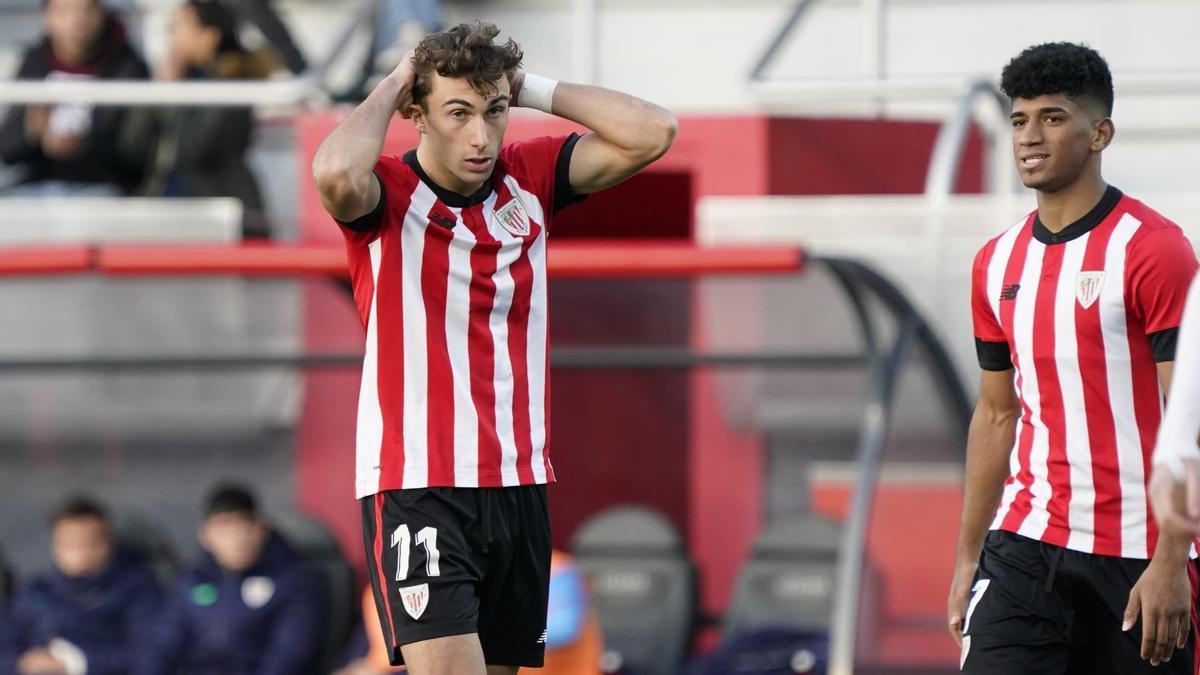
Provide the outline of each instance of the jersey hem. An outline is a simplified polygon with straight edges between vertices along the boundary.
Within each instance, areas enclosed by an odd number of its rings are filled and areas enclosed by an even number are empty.
[[[556,478],[552,471],[548,471],[544,480],[521,481],[507,486],[502,483],[503,475],[499,473],[487,474],[456,474],[453,483],[443,482],[436,482],[414,485],[406,485],[402,482],[382,482],[374,481],[369,487],[359,484],[356,488],[356,500],[372,496],[380,492],[396,490],[435,488],[464,488],[468,489],[483,488],[522,487],[537,485],[547,485],[556,482]]]

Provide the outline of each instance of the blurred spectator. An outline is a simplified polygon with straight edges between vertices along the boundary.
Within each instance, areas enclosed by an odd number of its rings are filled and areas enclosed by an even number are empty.
[[[58,508],[51,518],[51,544],[54,569],[19,590],[0,630],[0,673],[7,675],[158,675],[146,655],[146,640],[157,618],[159,594],[152,574],[130,554],[113,544],[104,510],[86,498],[73,498]]]
[[[543,675],[599,675],[603,649],[602,638],[598,622],[591,608],[585,581],[569,555],[556,550],[552,554],[547,624],[545,666],[539,672]],[[366,656],[356,659],[333,675],[384,675],[388,673],[404,672],[403,668],[389,667],[388,652],[371,589],[364,590],[363,605],[363,619],[368,647]]]
[[[240,486],[227,485],[216,488],[209,497],[199,539],[204,552],[196,568],[182,576],[159,629],[158,646],[161,673],[183,672],[189,675],[287,675],[309,673],[323,637],[324,594],[320,579],[308,569],[294,551],[260,518],[253,495]]]
[[[11,106],[0,128],[0,159],[18,170],[19,193],[56,195],[80,193],[113,194],[133,189],[142,177],[143,166],[139,161],[129,162],[117,151],[116,140],[124,112],[121,108],[74,104]],[[43,0],[46,36],[25,52],[16,76],[20,80],[113,79],[144,79],[149,75],[145,63],[130,47],[123,24],[103,7],[100,0]]]
[[[246,107],[211,107],[144,108],[133,111],[122,134],[121,147],[130,158],[142,158],[149,166],[149,176],[139,192],[148,196],[237,197],[244,204],[243,237],[266,237],[269,231],[257,182],[245,159],[254,127],[253,109]],[[228,7],[216,0],[189,0],[177,11],[172,24],[169,55],[154,76],[160,80],[241,80],[266,78],[273,68],[272,58],[263,52],[249,52],[239,42],[236,18]]]

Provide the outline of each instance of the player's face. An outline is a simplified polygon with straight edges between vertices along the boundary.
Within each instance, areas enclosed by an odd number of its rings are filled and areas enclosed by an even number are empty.
[[[73,62],[82,61],[100,36],[104,26],[104,13],[98,0],[49,0],[45,6],[44,17],[47,34],[55,54],[60,58]]]
[[[54,525],[51,534],[52,557],[57,568],[66,576],[75,578],[91,576],[102,570],[111,555],[112,545],[106,523],[98,517],[84,517],[64,518]]]
[[[232,571],[244,571],[256,563],[260,557],[267,533],[264,524],[257,518],[246,514],[229,512],[213,514],[207,517],[201,529],[200,540],[202,547],[213,556],[222,569]]]
[[[1011,116],[1013,148],[1017,169],[1025,186],[1043,192],[1056,192],[1074,183],[1084,172],[1090,163],[1099,161],[1099,152],[1105,148],[1111,138],[1111,121],[1098,116],[1087,107],[1079,105],[1064,95],[1059,94],[1027,99],[1014,99]]]
[[[422,144],[426,145],[438,167],[424,167],[432,177],[446,188],[462,194],[472,194],[490,177],[509,121],[510,84],[505,76],[494,82],[494,89],[485,96],[476,91],[465,78],[446,78],[434,73],[431,90],[424,110],[415,107],[414,121],[422,135]]]

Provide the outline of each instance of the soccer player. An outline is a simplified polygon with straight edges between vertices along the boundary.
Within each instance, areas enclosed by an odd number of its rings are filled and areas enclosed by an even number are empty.
[[[982,382],[968,437],[965,496],[955,572],[948,603],[948,628],[961,645],[962,671],[973,675],[1091,673],[1194,673],[1191,619],[1196,572],[1189,560],[1190,538],[1158,530],[1148,513],[1146,488],[1152,448],[1171,371],[1185,292],[1197,265],[1191,246],[1176,224],[1102,180],[1101,156],[1114,137],[1112,76],[1100,54],[1084,46],[1056,42],[1028,48],[1003,70],[1002,88],[1012,100],[1012,141],[1017,168],[1025,185],[1036,190],[1038,209],[981,248],[973,263],[972,308]]]
[[[498,28],[477,22],[427,36],[325,140],[314,158],[313,173],[326,209],[338,221],[346,239],[355,296],[367,334],[358,412],[357,478],[370,576],[394,665],[404,661],[414,675],[500,675],[543,664],[551,554],[545,485],[555,477],[547,452],[547,314],[546,239],[556,213],[584,196],[623,181],[668,151],[677,129],[670,112],[632,96],[596,87],[554,81],[520,70],[522,52],[515,42],[497,43]],[[502,145],[511,105],[535,108],[578,123],[591,132]],[[388,125],[396,111],[412,121],[420,135],[419,146],[400,157],[379,157]]]
[[[1187,537],[1200,537],[1200,419],[1200,275],[1193,280],[1185,307],[1179,334],[1180,351],[1154,456],[1154,466],[1150,486],[1152,506],[1159,528]]]

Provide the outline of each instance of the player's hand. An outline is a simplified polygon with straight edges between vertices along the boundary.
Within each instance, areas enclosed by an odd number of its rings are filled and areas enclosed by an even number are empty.
[[[1181,459],[1184,475],[1182,479],[1178,479],[1164,462],[1155,464],[1148,487],[1152,509],[1161,531],[1187,539],[1200,538],[1200,460],[1192,458]]]
[[[1140,615],[1142,628],[1141,657],[1155,666],[1170,660],[1174,650],[1185,648],[1190,631],[1190,616],[1192,591],[1186,565],[1178,565],[1153,559],[1130,592],[1129,601],[1124,614],[1122,631],[1132,630]]]
[[[66,667],[63,663],[51,655],[49,651],[43,648],[37,648],[25,652],[19,659],[17,665],[17,672],[21,675],[66,675]]]
[[[961,563],[957,566],[952,583],[948,600],[948,629],[952,637],[960,648],[962,644],[962,626],[975,574],[978,566],[975,561],[967,563]]]
[[[388,77],[399,84],[401,94],[397,105],[397,109],[401,116],[406,119],[410,117],[409,108],[413,103],[412,91],[416,78],[416,71],[413,59],[415,55],[415,49],[410,49],[400,60]]]
[[[519,101],[519,95],[523,85],[525,77],[525,71],[522,69],[517,69],[514,73],[511,84],[510,91],[510,105],[517,108],[521,105]]]

